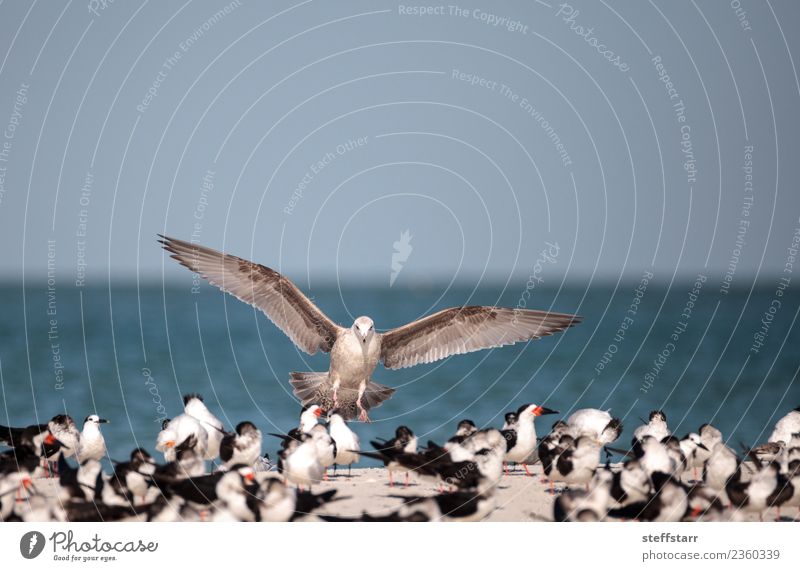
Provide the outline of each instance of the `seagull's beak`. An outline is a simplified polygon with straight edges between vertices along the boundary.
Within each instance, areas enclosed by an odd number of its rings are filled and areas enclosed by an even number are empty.
[[[101,419],[98,420],[98,423],[102,424],[105,423],[110,423],[110,420],[101,418]]]
[[[44,440],[44,443],[50,445],[54,444],[56,442],[56,438],[54,437],[52,433],[48,433]]]
[[[323,412],[322,408],[317,408],[316,410],[315,408],[314,415],[318,418],[322,416]]]
[[[165,446],[168,448],[172,448],[176,445],[176,441],[172,440],[165,442]]]
[[[697,446],[702,449],[708,451],[710,450],[702,443],[698,443]]]
[[[559,412],[545,407],[539,406],[538,406],[534,408],[533,413],[534,416],[538,416],[552,414],[559,414]]]

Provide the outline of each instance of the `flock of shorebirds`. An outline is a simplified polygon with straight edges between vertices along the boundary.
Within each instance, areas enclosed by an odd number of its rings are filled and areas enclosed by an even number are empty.
[[[410,427],[400,425],[391,439],[371,441],[371,450],[363,450],[357,435],[346,422],[354,418],[368,422],[368,411],[390,398],[395,390],[371,379],[379,362],[389,369],[410,367],[469,352],[527,342],[568,330],[582,319],[576,315],[518,308],[471,306],[449,308],[381,333],[368,316],[357,317],[349,328],[337,325],[286,277],[268,267],[189,242],[162,236],[161,243],[174,259],[215,286],[263,312],[306,353],[330,352],[328,372],[292,372],[290,381],[303,408],[298,426],[279,436],[282,443],[276,468],[262,452],[262,432],[251,422],[241,422],[230,432],[197,395],[185,395],[183,413],[164,423],[154,448],[165,456],[160,464],[144,448],[133,449],[127,462],[113,462],[113,472],[105,473],[101,461],[107,454],[99,416],[89,415],[80,431],[71,417],[60,413],[47,423],[18,428],[0,426],[0,443],[11,448],[0,453],[0,520],[53,521],[138,520],[289,521],[308,516],[326,503],[340,499],[336,487],[317,494],[311,490],[339,467],[350,467],[364,457],[384,462],[392,488],[395,473],[433,484],[430,495],[403,496],[400,508],[385,513],[362,513],[350,518],[360,521],[473,521],[485,519],[497,508],[502,478],[533,476],[528,466],[539,464],[554,501],[554,521],[624,519],[659,521],[740,519],[754,513],[761,517],[769,510],[800,506],[800,407],[779,420],[767,444],[737,453],[710,423],[680,439],[671,433],[664,412],[656,410],[634,433],[629,449],[610,448],[622,433],[622,421],[599,409],[582,409],[555,423],[547,436],[536,438],[535,418],[558,412],[532,403],[507,414],[503,428],[482,428],[465,419],[459,423],[455,435],[442,445],[429,441],[421,446]],[[608,458],[620,453],[625,460],[612,466]],[[340,521],[347,518],[319,515],[323,520]]]
[[[371,441],[371,450],[362,450],[359,438],[338,410],[325,411],[317,404],[304,407],[298,426],[283,434],[272,434],[282,441],[276,467],[263,452],[262,432],[248,420],[228,431],[197,394],[185,395],[183,413],[163,424],[154,448],[163,454],[164,463],[158,463],[144,448],[133,449],[127,462],[112,462],[113,470],[106,474],[101,461],[108,456],[100,426],[107,421],[91,414],[80,431],[71,417],[59,414],[46,423],[19,428],[0,426],[0,443],[10,448],[0,453],[0,520],[5,521],[290,521],[307,517],[324,504],[338,500],[336,487],[315,494],[312,487],[324,481],[350,480],[350,467],[364,456],[384,463],[393,488],[395,474],[432,484],[429,495],[403,496],[401,507],[385,513],[361,513],[351,517],[317,516],[327,521],[478,521],[486,518],[496,509],[503,478],[533,476],[528,466],[541,463],[543,481],[531,480],[532,491],[540,485],[554,495],[554,521],[595,521],[622,519],[647,521],[738,520],[755,513],[761,518],[770,509],[800,508],[800,406],[779,420],[767,443],[738,453],[727,445],[722,433],[708,423],[680,439],[671,433],[664,411],[653,411],[646,422],[635,429],[629,449],[609,447],[621,437],[622,423],[605,411],[584,408],[553,424],[549,434],[537,439],[534,422],[537,417],[558,412],[532,403],[506,414],[504,427],[478,429],[471,420],[461,420],[453,437],[441,446],[429,440],[423,447],[408,426],[398,427],[393,438]],[[607,461],[614,453],[624,458],[613,466]]]

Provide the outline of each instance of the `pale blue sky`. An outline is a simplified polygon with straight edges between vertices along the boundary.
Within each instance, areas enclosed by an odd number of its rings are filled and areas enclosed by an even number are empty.
[[[736,253],[743,206],[752,197],[732,282],[746,285],[756,271],[767,275],[782,271],[800,213],[798,124],[797,33],[800,9],[795,2],[745,3],[744,25],[728,2],[573,2],[571,6],[540,2],[460,2],[470,12],[412,15],[398,2],[115,2],[93,15],[84,3],[8,1],[0,5],[0,118],[7,161],[0,160],[0,237],[6,245],[0,264],[4,279],[44,277],[51,251],[59,283],[70,283],[86,269],[86,280],[187,278],[155,245],[156,232],[198,240],[281,269],[299,282],[364,277],[388,282],[394,242],[409,229],[412,247],[397,284],[434,280],[502,280],[531,273],[547,244],[558,244],[558,257],[539,265],[545,280],[634,277],[653,266],[659,280],[706,271],[720,281]],[[745,189],[745,149],[752,145],[753,193]],[[698,172],[693,176],[683,167],[691,156]],[[292,195],[305,179],[301,198]]]

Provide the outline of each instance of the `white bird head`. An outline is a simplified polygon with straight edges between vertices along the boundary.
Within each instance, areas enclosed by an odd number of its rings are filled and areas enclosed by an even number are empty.
[[[353,322],[352,330],[365,346],[374,334],[374,324],[372,319],[365,316],[360,316]]]
[[[110,422],[106,419],[101,418],[97,415],[93,414],[86,417],[84,424],[84,426],[88,425],[92,425],[99,426],[99,424],[107,423]]]

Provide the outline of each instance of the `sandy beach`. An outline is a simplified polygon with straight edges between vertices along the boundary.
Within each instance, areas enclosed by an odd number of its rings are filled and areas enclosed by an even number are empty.
[[[387,514],[399,508],[406,496],[433,496],[440,492],[436,486],[422,480],[411,474],[406,488],[403,474],[394,474],[395,486],[389,486],[388,471],[381,467],[355,468],[349,477],[347,470],[339,470],[335,476],[331,474],[328,479],[313,487],[313,493],[319,493],[333,489],[337,489],[337,499],[323,506],[310,515],[297,521],[320,521],[319,515],[343,518],[357,518],[364,512],[378,516]],[[553,501],[564,488],[563,484],[556,484],[556,495],[551,495],[548,482],[542,481],[542,466],[528,466],[532,477],[528,477],[521,467],[503,476],[496,490],[497,507],[485,521],[492,522],[553,522]],[[38,492],[51,497],[57,493],[57,479],[36,479],[35,484]],[[730,521],[758,521],[758,515],[741,511],[728,512]],[[792,508],[781,512],[781,521],[799,520],[800,512]],[[773,508],[764,513],[764,521],[775,521],[778,515]],[[272,472],[271,476],[277,478],[282,477],[276,472]],[[611,518],[607,521],[620,521]]]
[[[403,496],[432,495],[437,493],[437,488],[410,475],[408,488],[403,485],[403,475],[395,475],[395,487],[390,487],[388,483],[388,472],[383,468],[362,468],[352,470],[352,477],[348,478],[346,470],[315,487],[315,492],[336,488],[342,499],[330,503],[318,510],[318,514],[342,517],[357,517],[364,511],[376,515],[382,515],[399,507]],[[550,494],[548,484],[542,481],[542,465],[529,466],[532,477],[526,476],[522,468],[503,476],[497,489],[497,509],[484,521],[495,522],[552,522],[555,496]],[[757,521],[759,517],[739,511],[732,517],[733,521]],[[764,517],[764,521],[773,521],[777,515],[775,510],[769,510]],[[796,509],[788,513],[781,512],[783,519],[795,519],[797,515]],[[564,486],[556,484],[556,495]],[[317,517],[309,516],[307,521],[316,521]]]

